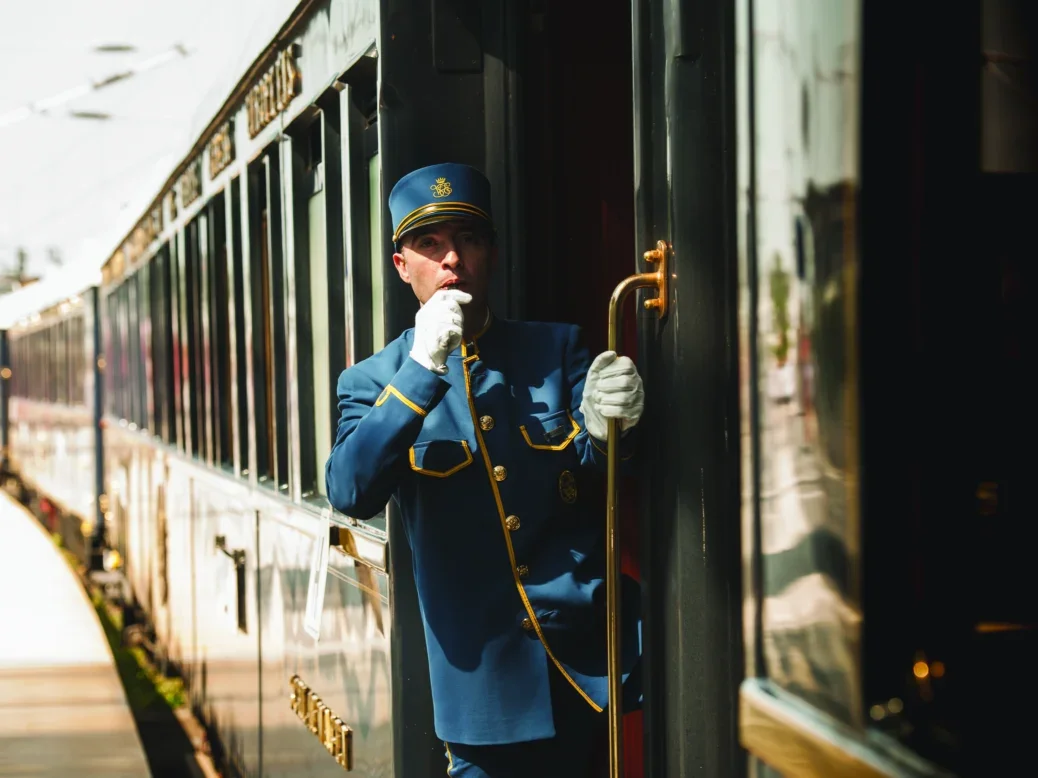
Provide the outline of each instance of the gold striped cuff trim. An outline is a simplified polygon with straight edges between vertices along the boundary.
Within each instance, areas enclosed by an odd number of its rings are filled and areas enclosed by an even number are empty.
[[[406,397],[394,387],[390,385],[386,387],[375,403],[376,407],[384,404],[390,396],[394,396],[409,408],[419,415],[423,417],[427,415],[426,411]]]

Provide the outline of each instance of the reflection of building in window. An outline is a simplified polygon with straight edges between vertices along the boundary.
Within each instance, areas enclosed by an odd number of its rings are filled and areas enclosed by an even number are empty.
[[[779,686],[847,724],[861,718],[860,617],[853,574],[858,543],[848,503],[852,498],[847,450],[857,406],[848,400],[849,375],[847,285],[856,239],[856,193],[858,174],[859,22],[856,4],[834,4],[819,0],[760,0],[752,9],[755,68],[753,107],[756,116],[755,249],[758,264],[757,316],[762,402],[756,424],[760,439],[761,463],[759,494],[763,588],[762,627],[767,676]]]

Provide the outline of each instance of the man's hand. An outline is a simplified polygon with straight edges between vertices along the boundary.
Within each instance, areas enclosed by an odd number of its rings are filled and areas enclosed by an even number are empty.
[[[642,380],[632,360],[627,357],[618,357],[614,351],[607,351],[598,355],[592,363],[586,377],[580,409],[585,419],[585,425],[589,433],[599,441],[607,438],[608,419],[620,419],[624,431],[638,424],[644,408],[644,394]]]
[[[461,344],[464,322],[464,316],[460,307],[472,301],[471,295],[459,290],[448,289],[436,291],[415,315],[414,343],[409,356],[423,366],[441,375],[447,373],[446,360],[448,355]]]

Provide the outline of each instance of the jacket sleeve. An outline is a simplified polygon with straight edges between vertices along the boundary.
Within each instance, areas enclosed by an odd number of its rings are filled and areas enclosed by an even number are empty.
[[[326,482],[329,501],[336,510],[359,520],[369,519],[382,511],[397,487],[406,464],[406,453],[419,435],[425,417],[440,401],[450,386],[449,382],[407,357],[404,363],[385,385],[360,365],[345,370],[340,376],[337,387],[339,417],[336,440],[326,464]]]
[[[586,428],[583,415],[580,410],[586,376],[592,360],[580,327],[574,326],[569,329],[564,358],[564,368],[570,391],[570,414],[580,427],[580,431],[574,441],[578,451],[582,465],[605,472],[607,464],[607,445],[606,441],[592,437]],[[629,462],[635,454],[638,435],[638,425],[622,434],[619,450],[621,472],[629,474],[633,469]]]

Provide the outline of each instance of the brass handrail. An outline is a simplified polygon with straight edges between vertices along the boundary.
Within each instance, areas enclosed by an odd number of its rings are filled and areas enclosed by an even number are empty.
[[[607,617],[608,633],[607,656],[609,698],[609,748],[610,778],[623,778],[622,705],[622,669],[620,651],[620,606],[619,591],[621,583],[620,561],[616,516],[618,450],[620,434],[620,420],[609,419],[607,430],[607,506],[606,511]],[[656,310],[661,318],[667,312],[668,294],[668,268],[669,246],[665,241],[658,241],[656,249],[644,252],[645,261],[656,265],[656,271],[629,276],[615,287],[609,302],[608,349],[617,353],[620,336],[619,328],[623,302],[631,291],[640,288],[656,288],[658,297],[645,300],[645,309]]]

